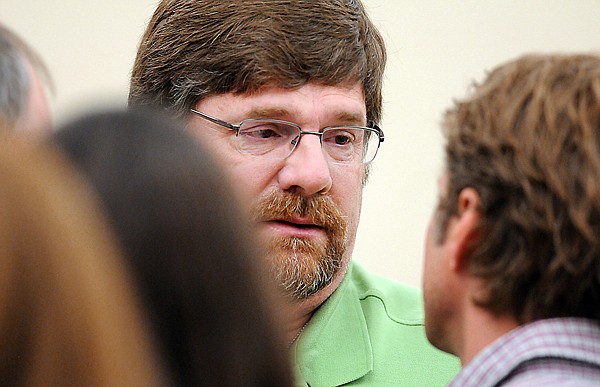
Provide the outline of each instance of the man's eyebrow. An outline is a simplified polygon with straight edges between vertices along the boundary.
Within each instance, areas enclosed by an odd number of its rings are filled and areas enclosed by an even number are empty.
[[[291,113],[288,109],[279,107],[274,107],[272,108],[255,108],[249,111],[246,115],[250,118],[269,118],[290,117]]]
[[[256,108],[249,111],[247,116],[251,118],[279,118],[292,117],[293,115],[291,111],[285,108],[279,107],[274,107],[272,108]],[[364,125],[366,118],[363,114],[344,111],[337,113],[334,117],[335,125],[343,125],[347,124],[356,125]]]
[[[362,114],[358,113],[344,112],[339,112],[335,117],[336,121],[341,123],[341,124],[364,125],[366,121],[366,117]]]

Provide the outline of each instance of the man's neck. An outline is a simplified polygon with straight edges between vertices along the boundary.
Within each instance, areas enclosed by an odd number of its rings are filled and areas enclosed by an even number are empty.
[[[285,342],[289,344],[290,347],[295,343],[312,317],[312,313],[300,316],[292,321],[289,322],[287,327],[286,332]]]
[[[462,332],[463,342],[461,353],[457,354],[460,358],[463,366],[467,365],[478,353],[497,339],[520,325],[511,316],[494,316],[481,308],[473,305],[467,312],[465,321]]]
[[[347,268],[343,268],[330,284],[317,293],[306,299],[301,301],[293,301],[286,303],[283,316],[286,320],[286,326],[284,331],[286,342],[290,343],[290,346],[297,340],[302,333],[317,309],[328,299],[339,286],[347,272]]]

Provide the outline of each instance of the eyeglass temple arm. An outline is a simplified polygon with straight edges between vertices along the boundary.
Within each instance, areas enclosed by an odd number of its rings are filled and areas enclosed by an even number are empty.
[[[384,138],[385,139],[383,131],[377,124],[373,124],[372,129],[374,129],[378,134],[380,141],[380,142],[384,142]]]
[[[206,114],[196,110],[194,108],[190,108],[190,111],[214,123],[228,128],[237,131],[239,130],[239,126],[230,123],[210,116]]]

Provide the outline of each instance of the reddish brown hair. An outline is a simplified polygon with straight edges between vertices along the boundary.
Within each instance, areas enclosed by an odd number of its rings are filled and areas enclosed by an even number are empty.
[[[150,336],[121,257],[103,216],[90,192],[60,156],[50,149],[35,150],[15,141],[0,142],[0,379],[3,386],[157,386],[165,382],[159,370]]]
[[[368,125],[378,124],[381,118],[382,80],[386,58],[383,39],[367,15],[361,2],[357,0],[336,0],[314,1],[292,0],[241,0],[224,2],[219,0],[162,0],[158,6],[141,41],[132,74],[129,101],[131,105],[161,106],[183,117],[197,101],[209,95],[230,92],[252,92],[267,84],[273,83],[286,88],[298,87],[308,82],[315,82],[331,85],[358,82],[362,83],[366,104]]]

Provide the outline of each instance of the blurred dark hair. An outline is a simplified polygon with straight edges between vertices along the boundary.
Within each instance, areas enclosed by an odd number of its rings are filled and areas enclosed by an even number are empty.
[[[288,360],[274,316],[271,293],[262,280],[268,278],[255,255],[247,227],[217,165],[210,159],[197,142],[190,138],[177,123],[147,111],[94,113],[66,125],[55,134],[54,139],[80,168],[97,191],[113,223],[140,287],[155,330],[174,379],[178,385],[261,386],[283,386],[291,384]]]

